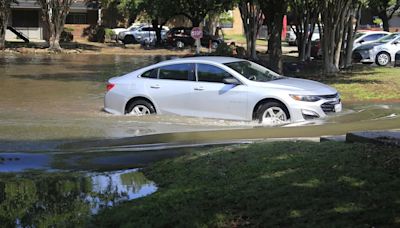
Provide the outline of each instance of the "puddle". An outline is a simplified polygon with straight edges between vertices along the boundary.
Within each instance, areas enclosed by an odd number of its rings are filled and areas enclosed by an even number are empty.
[[[102,209],[114,206],[122,202],[139,198],[154,193],[157,189],[156,185],[136,169],[129,170],[106,172],[99,173],[95,172],[47,172],[41,173],[37,172],[0,174],[0,223],[2,227],[85,227],[90,219],[90,216],[97,213]]]

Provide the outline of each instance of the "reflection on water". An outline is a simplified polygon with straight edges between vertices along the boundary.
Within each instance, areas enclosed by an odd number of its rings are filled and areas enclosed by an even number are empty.
[[[143,174],[134,170],[119,171],[102,173],[79,173],[75,172],[37,173],[5,174],[0,174],[0,227],[80,227],[85,226],[91,215],[96,213],[101,209],[112,206],[123,201],[130,200],[148,195],[156,191],[156,187],[154,183],[146,179]]]

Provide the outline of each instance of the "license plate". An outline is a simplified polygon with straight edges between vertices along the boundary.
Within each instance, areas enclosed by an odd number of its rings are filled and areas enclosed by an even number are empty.
[[[342,105],[340,102],[339,104],[335,104],[335,112],[341,112],[342,110]]]

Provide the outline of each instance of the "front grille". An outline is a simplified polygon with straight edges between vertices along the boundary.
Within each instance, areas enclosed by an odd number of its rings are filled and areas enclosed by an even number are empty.
[[[322,95],[318,97],[320,97],[326,99],[332,99],[337,98],[338,94],[336,92],[335,94],[327,95]]]
[[[326,113],[330,113],[335,112],[335,104],[337,104],[337,102],[325,102],[327,103],[323,103],[321,106],[322,110]]]

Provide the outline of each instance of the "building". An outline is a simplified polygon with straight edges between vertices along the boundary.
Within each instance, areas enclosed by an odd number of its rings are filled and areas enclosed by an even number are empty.
[[[43,14],[39,4],[34,0],[18,0],[19,4],[12,4],[11,9],[11,13],[8,24],[16,30],[24,35],[30,40],[46,40],[49,36],[47,27],[42,18]],[[69,13],[67,17],[65,27],[69,27],[73,29],[74,39],[78,39],[81,37],[83,29],[92,24],[97,24],[98,20],[99,10],[97,5],[92,3],[87,4],[85,0],[77,0],[72,5]],[[15,40],[19,39],[17,35],[10,30],[7,30],[6,35],[6,40]]]

